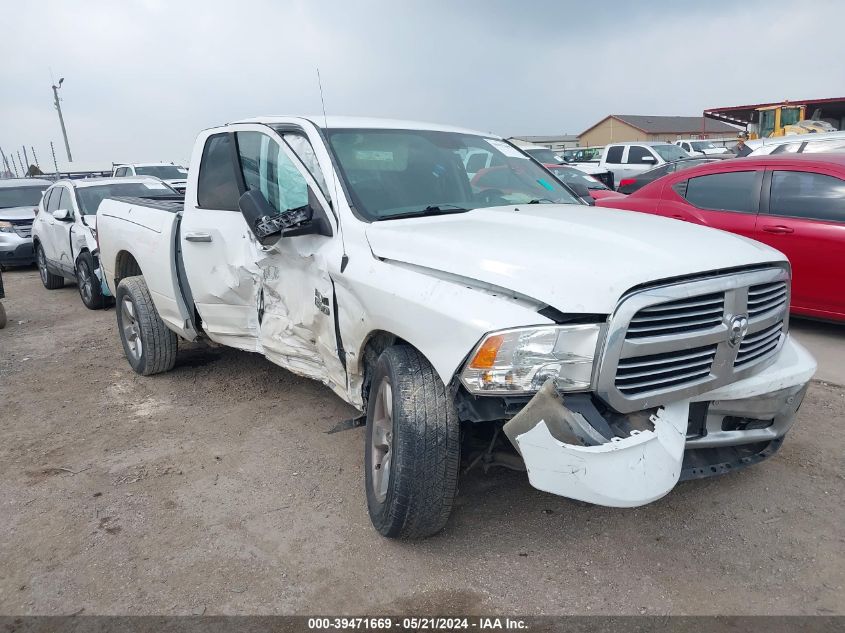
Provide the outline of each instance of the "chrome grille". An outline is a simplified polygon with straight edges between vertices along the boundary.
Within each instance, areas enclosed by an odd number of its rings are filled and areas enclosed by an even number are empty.
[[[597,377],[597,393],[618,412],[625,413],[660,405],[675,399],[697,395],[738,380],[764,367],[773,360],[785,339],[788,328],[789,278],[788,268],[776,267],[709,277],[636,291],[623,298],[609,322],[607,339]]]
[[[739,346],[734,364],[734,368],[740,368],[752,365],[768,356],[772,352],[779,346],[780,339],[784,332],[784,321],[780,321],[769,327],[749,335],[745,337]]]
[[[22,237],[30,237],[32,232],[32,220],[11,220],[12,227],[16,234]]]
[[[640,338],[656,336],[668,336],[676,333],[708,329],[720,325],[724,312],[724,293],[715,293],[708,295],[691,297],[642,309],[631,319],[627,333],[627,338]]]
[[[716,344],[688,350],[682,350],[660,354],[622,359],[617,366],[616,385],[619,391],[626,395],[631,395],[665,389],[680,384],[691,383],[709,376],[717,348]]]
[[[775,282],[775,283],[755,285],[749,288],[748,295],[748,315],[749,319],[753,319],[772,310],[783,308],[787,297],[787,286],[785,282]]]

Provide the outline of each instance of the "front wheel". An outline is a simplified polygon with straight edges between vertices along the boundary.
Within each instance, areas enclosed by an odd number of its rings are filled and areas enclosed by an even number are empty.
[[[94,271],[95,267],[93,256],[88,252],[82,252],[77,260],[76,269],[77,284],[82,302],[88,309],[95,310],[105,308],[105,297],[103,296],[100,282]]]
[[[448,396],[445,386],[427,359],[410,346],[400,345],[387,348],[380,356],[374,372],[368,404],[365,440],[365,482],[369,514],[374,527],[384,536],[395,538],[422,538],[435,534],[444,527],[450,514],[457,488],[460,459],[460,426],[452,399]]]
[[[5,327],[7,323],[7,316],[5,310],[5,309],[2,303],[0,303],[0,329],[6,328]]]
[[[116,291],[116,311],[118,327],[126,357],[133,370],[142,375],[150,375],[171,370],[175,363],[177,348],[177,336],[165,326],[154,305],[143,277],[133,276],[121,280]]]
[[[60,275],[56,275],[50,272],[47,267],[46,257],[42,246],[39,243],[36,247],[36,258],[41,280],[44,287],[51,290],[61,288],[64,286],[64,277]]]

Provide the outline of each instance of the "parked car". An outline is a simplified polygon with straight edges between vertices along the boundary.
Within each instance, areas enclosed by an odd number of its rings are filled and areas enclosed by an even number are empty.
[[[365,414],[364,478],[369,515],[378,532],[388,537],[423,537],[443,528],[453,505],[463,449],[467,458],[526,468],[531,485],[547,492],[610,506],[639,506],[667,494],[678,481],[728,472],[770,456],[781,444],[816,366],[811,356],[788,335],[789,263],[775,249],[722,232],[650,216],[586,207],[540,165],[497,136],[451,127],[380,119],[261,117],[203,131],[195,143],[184,204],[106,198],[98,209],[99,246],[106,282],[116,295],[118,332],[130,367],[144,376],[173,368],[179,339],[200,338],[258,353],[293,372],[318,380]],[[508,192],[471,184],[463,157],[478,149],[494,154],[490,165],[509,171]]]
[[[705,139],[677,139],[674,144],[680,147],[691,156],[704,156],[724,154],[730,151],[723,145],[717,145],[712,141]]]
[[[675,173],[648,184],[623,200],[612,200],[608,206],[666,216],[732,232],[767,244],[783,252],[790,260],[793,272],[791,307],[794,314],[826,319],[845,320],[845,170],[845,154],[805,154],[756,157],[715,162]]]
[[[720,160],[733,157],[733,154],[726,153],[703,158],[687,158],[668,163],[634,176],[626,178],[619,182],[617,187],[617,191],[626,194],[630,194],[638,190],[643,186],[661,177],[674,172],[704,164],[711,163]]]
[[[544,166],[567,185],[583,186],[587,188],[591,197],[595,200],[609,198],[625,197],[622,194],[618,193],[609,187],[596,176],[592,176],[587,174],[583,171],[572,166],[548,164]]]
[[[537,162],[545,164],[560,164],[564,162],[559,152],[556,152],[549,148],[525,141],[511,138],[508,141],[536,160]]]
[[[598,165],[603,169],[613,173],[615,182],[619,183],[624,179],[633,177],[658,166],[685,158],[689,158],[689,154],[676,145],[658,142],[627,142],[609,144],[604,149]],[[577,167],[577,163],[572,165]]]
[[[827,133],[792,135],[761,139],[754,141],[749,141],[749,145],[754,144],[750,156],[756,156],[785,153],[814,153],[845,152],[845,131]]]
[[[604,146],[590,146],[586,147],[582,147],[565,149],[561,155],[566,163],[583,163],[592,162],[599,163],[600,161]]]
[[[148,200],[163,198],[178,199],[180,194],[157,178],[149,177],[130,178],[95,178],[59,181],[47,189],[39,206],[33,227],[32,236],[40,276],[44,287],[51,290],[63,287],[66,279],[76,282],[84,305],[90,309],[103,308],[109,301],[111,294],[102,281],[97,240],[97,208],[105,197],[122,196]]]
[[[157,178],[163,181],[180,193],[185,193],[187,177],[187,169],[179,165],[175,165],[171,163],[135,163],[131,164],[118,164],[114,166],[112,176],[115,177],[127,177],[148,176]]]
[[[32,226],[43,191],[52,184],[49,180],[30,178],[17,178],[13,179],[0,179],[0,268],[11,266],[28,266],[35,262],[31,233]]]

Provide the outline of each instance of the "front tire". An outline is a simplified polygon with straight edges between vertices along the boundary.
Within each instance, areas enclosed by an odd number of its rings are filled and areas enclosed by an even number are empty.
[[[64,277],[60,275],[56,275],[50,272],[47,267],[46,257],[42,247],[39,243],[36,248],[36,261],[42,283],[46,289],[55,289],[62,288],[65,282]]]
[[[384,536],[394,538],[423,538],[437,533],[445,526],[451,511],[456,492],[460,462],[460,425],[452,399],[448,396],[445,386],[427,359],[411,346],[401,345],[387,348],[380,356],[373,375],[368,405],[365,439],[365,482],[369,514],[374,527]]]
[[[5,309],[2,303],[0,303],[0,329],[2,329],[6,327],[7,323],[7,316],[5,310]]]
[[[118,328],[127,360],[134,371],[142,375],[149,375],[169,371],[175,364],[178,340],[175,334],[165,326],[154,305],[143,277],[133,276],[121,280],[116,291],[116,311]]]
[[[93,256],[88,252],[82,252],[78,258],[76,265],[76,270],[77,286],[83,303],[88,309],[93,310],[101,309],[105,307],[105,297],[103,296],[99,279],[95,273],[95,266]]]

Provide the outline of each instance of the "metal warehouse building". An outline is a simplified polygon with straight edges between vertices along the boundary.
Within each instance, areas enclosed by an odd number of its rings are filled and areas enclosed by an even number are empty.
[[[583,147],[590,146],[601,146],[614,142],[637,141],[674,141],[681,138],[717,138],[736,137],[740,129],[722,122],[703,117],[677,116],[623,115],[609,115],[583,132],[579,136],[579,145]]]

